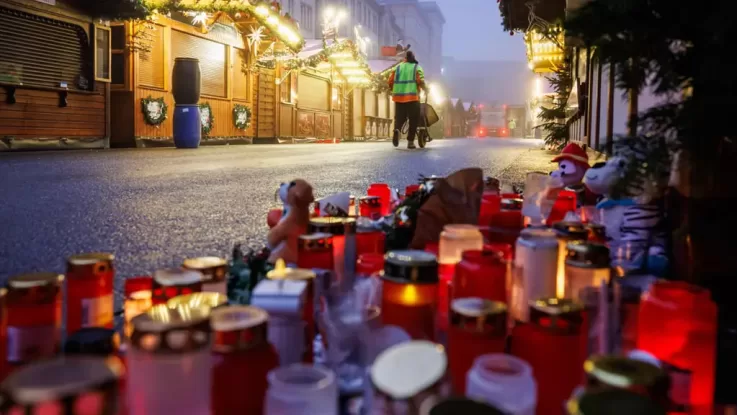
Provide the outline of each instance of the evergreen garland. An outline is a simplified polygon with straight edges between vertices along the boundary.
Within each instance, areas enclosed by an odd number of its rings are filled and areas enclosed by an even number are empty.
[[[214,115],[211,107],[208,102],[204,102],[199,104],[201,123],[202,134],[205,136],[208,136],[213,127],[214,123]]]
[[[237,129],[242,130],[246,130],[251,124],[251,119],[252,115],[250,107],[240,104],[235,104],[233,108],[233,119],[234,125]]]
[[[150,125],[157,126],[164,122],[168,117],[168,107],[163,97],[157,98],[153,98],[150,96],[141,99],[141,107],[145,122]],[[156,106],[156,105],[158,105],[158,112]],[[157,104],[152,106],[151,104]]]
[[[559,151],[568,143],[570,127],[575,118],[568,116],[567,101],[572,89],[573,81],[570,62],[564,62],[561,66],[557,67],[552,76],[546,77],[555,92],[555,96],[553,102],[553,106],[549,108],[542,106],[538,117],[542,122],[535,128],[543,128],[546,133],[544,139],[546,146]]]

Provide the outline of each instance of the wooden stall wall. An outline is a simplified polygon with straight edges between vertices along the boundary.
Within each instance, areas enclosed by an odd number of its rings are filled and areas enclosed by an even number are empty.
[[[92,30],[92,19],[75,12],[61,0],[54,6],[26,0],[5,0],[0,5],[0,150],[59,148],[101,148],[107,145],[109,134],[108,108],[109,96],[109,84],[95,81]]]
[[[365,137],[365,132],[363,123],[364,111],[363,89],[355,88],[352,92],[352,117],[351,117],[353,136],[354,138],[358,138]]]
[[[135,78],[133,99],[136,143],[146,145],[158,141],[171,142],[173,134],[173,115],[175,104],[171,91],[174,60],[178,57],[194,57],[200,60],[202,78],[200,103],[208,103],[211,107],[214,123],[208,136],[203,136],[203,142],[249,142],[249,138],[256,135],[256,124],[260,134],[273,134],[274,127],[272,119],[270,126],[268,121],[274,114],[268,111],[268,104],[257,109],[253,99],[255,82],[267,100],[271,97],[273,104],[273,73],[271,77],[272,92],[270,96],[268,85],[261,85],[269,76],[268,72],[257,76],[243,70],[249,61],[249,51],[244,47],[242,39],[213,30],[205,35],[192,26],[171,19],[159,18],[153,30],[148,30],[149,50],[137,50],[134,55]],[[158,126],[149,125],[145,121],[141,106],[141,100],[148,97],[163,98],[168,107],[168,119]],[[251,126],[244,130],[236,128],[233,118],[233,111],[236,104],[245,105],[251,109]]]
[[[299,73],[297,85],[297,96],[296,105],[297,111],[296,136],[302,138],[327,138],[331,136],[332,125],[332,120],[330,115],[331,99],[331,88],[328,74],[316,71],[305,70]]]
[[[346,100],[344,87],[338,84],[333,84],[332,89],[332,101],[331,105],[332,113],[332,138],[344,139],[344,119],[347,112],[348,105],[346,104]]]

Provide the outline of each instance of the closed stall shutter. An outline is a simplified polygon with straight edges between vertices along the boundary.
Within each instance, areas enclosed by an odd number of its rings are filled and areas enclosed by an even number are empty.
[[[219,97],[227,97],[226,86],[226,46],[219,43],[182,32],[174,30],[172,32],[172,69],[174,63],[173,59],[180,57],[195,58],[199,59],[201,74],[201,94]]]
[[[247,60],[247,51],[234,48],[233,53],[234,58],[233,63],[233,98],[240,99],[250,100],[250,87],[249,82],[250,80],[248,74],[244,72],[244,60]]]
[[[154,29],[149,29],[145,37],[147,40],[147,47],[139,51],[139,85],[164,89],[165,85],[165,74],[164,37],[164,26],[154,25]]]
[[[84,74],[84,52],[88,45],[87,36],[83,29],[79,26],[0,7],[0,82],[45,87],[59,87],[63,82],[70,90],[79,89],[80,76]]]

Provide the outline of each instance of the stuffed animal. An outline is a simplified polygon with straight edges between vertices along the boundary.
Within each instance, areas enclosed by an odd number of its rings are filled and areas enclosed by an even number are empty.
[[[312,186],[303,180],[297,179],[282,186],[285,190],[286,197],[285,212],[279,221],[269,232],[267,238],[268,245],[271,250],[271,254],[269,258],[269,263],[275,263],[277,259],[282,259],[288,263],[296,263],[297,259],[297,241],[299,236],[306,233],[310,217],[309,209],[314,200]]]
[[[558,169],[552,172],[551,176],[557,179],[566,189],[576,193],[578,206],[593,205],[597,202],[598,195],[583,184],[583,179],[586,172],[590,167],[587,152],[577,144],[571,142],[562,150],[561,154],[554,158],[552,162],[558,162]]]
[[[602,163],[598,163],[586,171],[583,183],[592,191],[605,196],[596,206],[601,213],[602,223],[605,227],[610,250],[612,266],[620,268],[626,274],[645,272],[660,277],[668,268],[668,259],[666,253],[666,231],[664,227],[664,211],[660,205],[651,201],[645,201],[635,195],[627,198],[614,199],[610,197],[613,187],[622,177],[630,161],[622,156],[615,156]]]

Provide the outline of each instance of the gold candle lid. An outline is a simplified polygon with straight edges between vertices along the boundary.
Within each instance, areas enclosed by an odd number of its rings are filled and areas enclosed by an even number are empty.
[[[604,355],[606,356],[595,356],[588,359],[584,364],[584,370],[591,377],[608,386],[625,389],[638,386],[647,387],[652,387],[662,380],[665,372],[653,364],[642,361],[620,356]]]
[[[566,407],[568,415],[589,415],[612,414],[643,415],[666,415],[666,410],[646,396],[628,390],[620,389],[611,389],[600,391],[588,391],[583,394],[568,401]]]
[[[548,298],[529,301],[530,322],[548,330],[562,334],[567,334],[574,333],[581,329],[583,322],[583,314],[584,308],[582,304],[570,299]]]
[[[208,348],[210,340],[210,307],[203,305],[194,307],[187,304],[181,304],[175,307],[169,307],[165,304],[159,304],[132,319],[133,331],[131,338],[131,343],[134,347],[151,353],[162,354],[178,354]]]
[[[298,251],[328,251],[332,252],[333,244],[332,235],[328,233],[321,233],[316,233],[301,235],[298,239]]]
[[[67,262],[68,266],[87,266],[94,265],[100,263],[104,263],[111,264],[115,258],[113,254],[107,253],[98,252],[96,253],[85,253],[73,255],[67,258]]]
[[[166,302],[167,307],[172,308],[176,308],[182,306],[192,308],[206,307],[211,309],[225,305],[228,303],[228,297],[222,294],[211,292],[199,292],[177,296],[170,299]]]
[[[504,303],[473,297],[454,299],[451,304],[450,321],[451,325],[465,330],[471,332],[475,332],[481,334],[493,334],[504,335],[506,331],[507,315],[507,307]]]
[[[70,399],[74,399],[82,394],[94,391],[101,391],[116,395],[118,387],[118,379],[124,372],[123,364],[116,358],[90,357],[65,357],[51,360],[32,363],[11,374],[2,384],[2,390],[7,402],[3,402],[3,406],[8,405],[33,406],[44,402]]]
[[[202,282],[203,278],[203,274],[199,271],[182,268],[170,268],[156,271],[153,276],[154,282],[161,286],[181,286],[190,285]]]
[[[304,281],[310,282],[316,278],[315,272],[309,269],[291,268],[286,267],[286,263],[280,258],[275,264],[275,268],[267,273],[267,278],[271,280],[281,280]]]
[[[199,271],[203,274],[205,282],[220,282],[226,279],[228,268],[227,260],[222,258],[211,256],[206,257],[188,258],[183,261],[182,267],[186,269]]]
[[[212,311],[211,316],[211,326],[214,333],[215,340],[213,346],[213,350],[226,353],[238,350],[246,350],[264,344],[268,341],[267,332],[267,328],[268,316],[267,312],[260,308],[252,306],[231,306],[217,309]]]
[[[48,272],[40,272],[38,273],[31,273],[23,274],[11,277],[8,281],[8,286],[11,290],[20,289],[29,289],[48,286],[60,286],[64,280],[64,276],[60,274]]]

